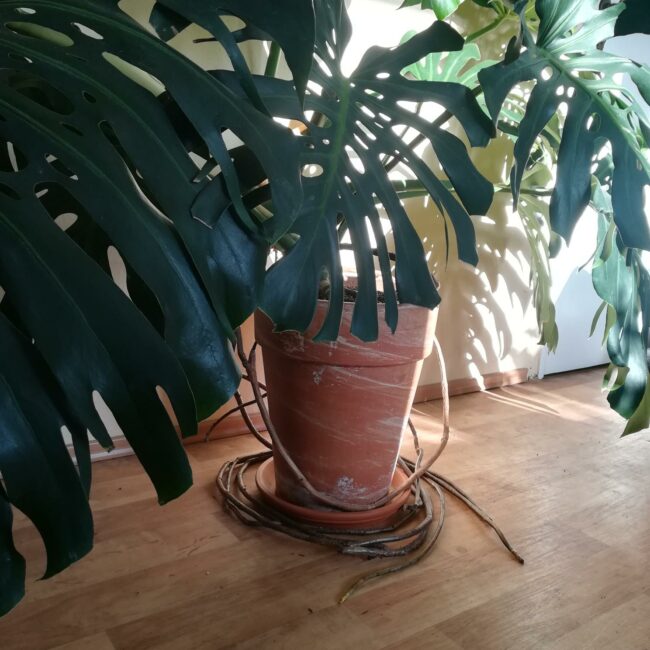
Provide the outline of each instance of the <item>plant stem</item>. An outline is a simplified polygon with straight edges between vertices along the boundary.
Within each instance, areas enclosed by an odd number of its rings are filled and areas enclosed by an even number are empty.
[[[553,190],[542,189],[526,188],[520,188],[519,193],[525,195],[545,197],[553,195]],[[495,188],[497,191],[504,192],[512,192],[510,185],[496,185]]]
[[[266,65],[264,73],[265,76],[271,77],[275,76],[279,62],[281,50],[279,46],[276,42],[272,42],[271,45]]]
[[[497,28],[510,14],[506,13],[499,16],[489,24],[467,36],[465,40],[465,44],[471,42],[479,38],[485,34]]]

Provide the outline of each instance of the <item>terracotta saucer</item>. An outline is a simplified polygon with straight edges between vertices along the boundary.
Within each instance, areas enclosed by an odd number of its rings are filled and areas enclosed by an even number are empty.
[[[347,512],[335,510],[314,509],[294,504],[276,495],[276,489],[273,457],[260,465],[256,473],[256,483],[263,499],[270,505],[293,518],[308,524],[341,529],[359,529],[380,528],[390,524],[400,509],[408,500],[410,496],[410,490],[406,490],[387,504],[371,510],[355,512]],[[404,471],[398,467],[395,471],[390,489],[395,489],[406,481],[407,477]]]

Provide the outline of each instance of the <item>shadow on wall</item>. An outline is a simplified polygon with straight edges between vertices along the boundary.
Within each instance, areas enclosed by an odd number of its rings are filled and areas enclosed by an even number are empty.
[[[450,380],[472,377],[479,380],[482,375],[524,368],[536,371],[539,356],[538,333],[530,284],[529,247],[517,215],[513,213],[511,195],[498,193],[488,216],[473,218],[477,234],[479,261],[477,269],[457,260],[455,242],[451,242],[448,262],[444,258],[444,226],[442,218],[434,206],[420,199],[410,200],[408,208],[417,229],[421,233],[430,267],[441,284],[440,292],[442,297],[437,332],[443,351]],[[429,359],[425,363],[420,384],[425,385],[439,382],[439,374],[433,360]]]

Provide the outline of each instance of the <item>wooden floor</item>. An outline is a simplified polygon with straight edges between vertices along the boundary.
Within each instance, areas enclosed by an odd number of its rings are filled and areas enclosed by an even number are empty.
[[[152,491],[132,457],[96,465],[93,499],[97,534],[95,551],[68,571],[50,581],[34,582],[42,566],[40,541],[24,523],[17,533],[20,548],[32,562],[28,595],[20,606],[0,622],[0,648],[133,649],[221,648],[354,649],[485,649],[526,648],[634,650],[650,648],[650,433],[619,439],[623,422],[609,411],[599,391],[601,370],[562,375],[510,388],[458,397],[452,401],[452,440],[437,469],[460,484],[491,513],[526,559],[524,567],[513,561],[486,527],[450,498],[447,521],[435,552],[420,566],[366,587],[343,606],[334,604],[343,587],[374,564],[260,530],[243,527],[224,514],[210,492],[214,475],[224,459],[256,447],[249,439],[240,438],[190,446],[196,486],[185,497],[161,509],[155,504]],[[438,404],[433,402],[417,407],[414,418],[428,446],[438,440]]]

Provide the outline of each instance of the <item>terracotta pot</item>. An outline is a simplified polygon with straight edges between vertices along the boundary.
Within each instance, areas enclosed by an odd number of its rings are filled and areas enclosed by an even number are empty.
[[[278,434],[293,460],[316,489],[352,505],[369,504],[384,496],[391,485],[402,437],[411,408],[423,361],[431,352],[437,312],[410,305],[400,306],[398,327],[394,336],[384,321],[383,308],[380,304],[380,333],[377,341],[365,344],[350,334],[353,304],[345,302],[339,339],[331,344],[311,341],[326,316],[327,302],[319,301],[316,316],[308,331],[303,335],[296,332],[273,333],[272,321],[259,310],[254,317],[256,338],[262,347],[270,416]],[[322,508],[295,479],[292,473],[280,457],[274,456],[276,494],[282,499],[311,508]]]

